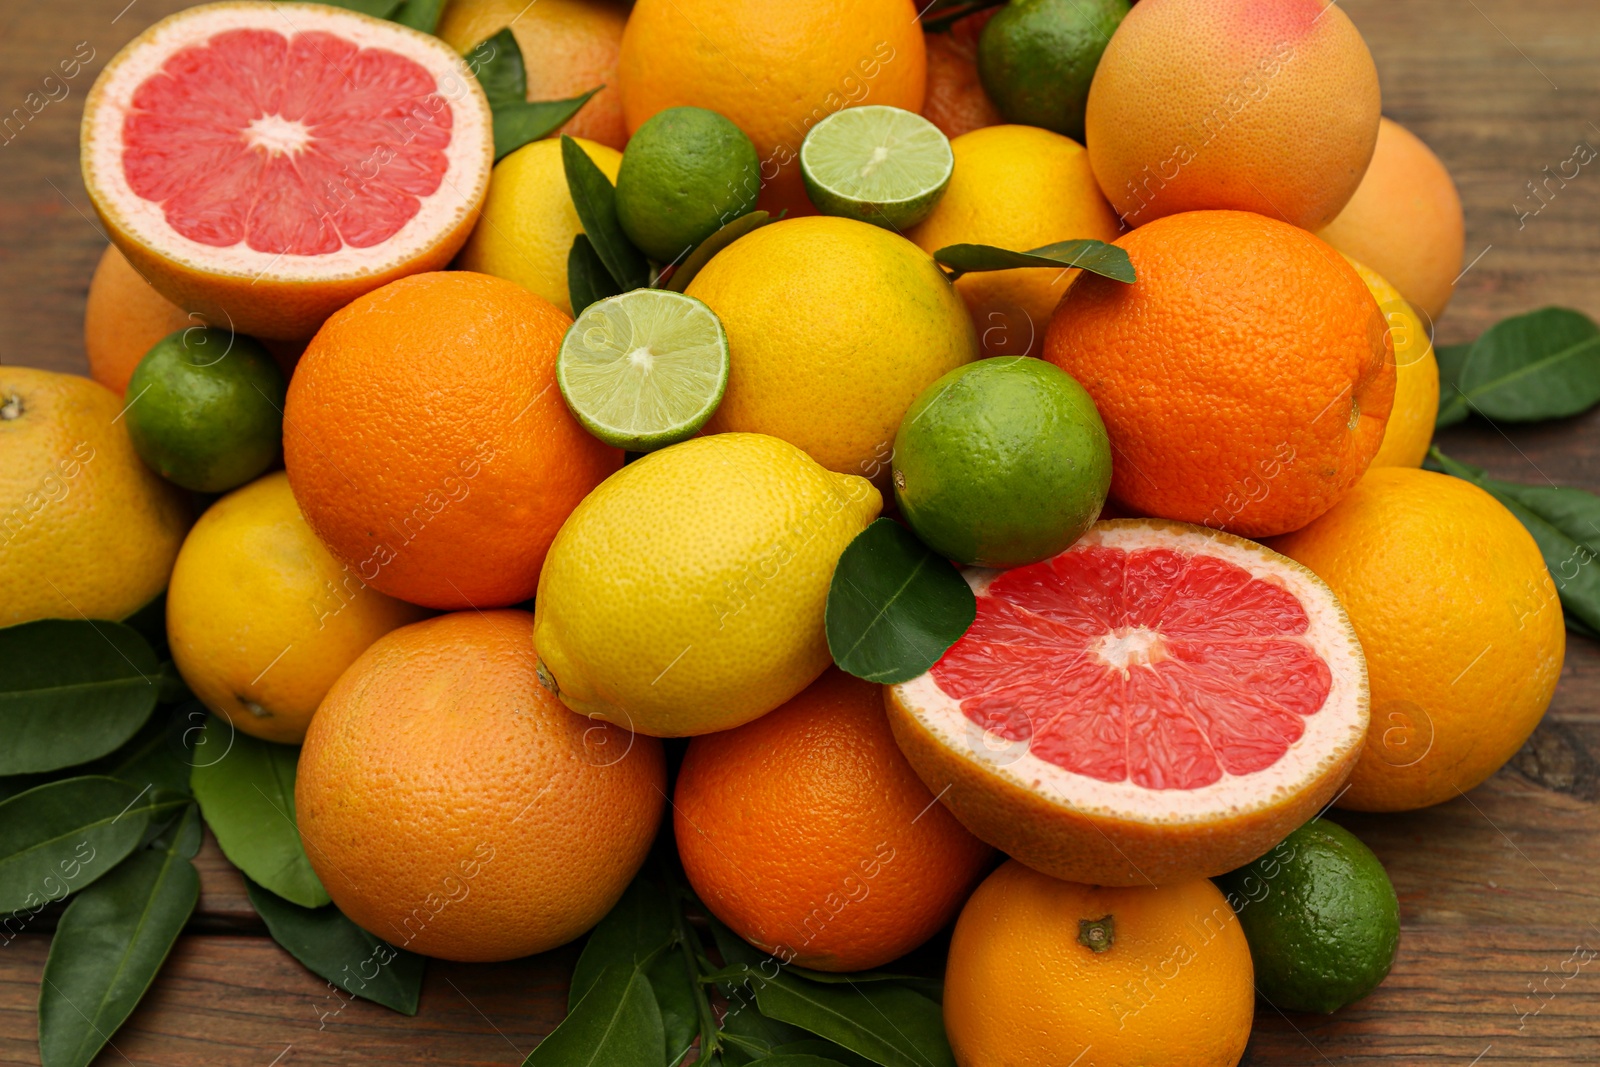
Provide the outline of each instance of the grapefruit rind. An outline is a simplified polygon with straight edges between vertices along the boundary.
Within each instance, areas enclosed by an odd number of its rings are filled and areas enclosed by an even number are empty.
[[[1220,558],[1292,593],[1300,602],[1310,623],[1304,636],[1328,666],[1332,684],[1320,709],[1304,718],[1305,731],[1273,765],[1249,775],[1224,775],[1212,784],[1190,789],[1150,789],[1125,781],[1105,781],[1070,771],[1033,754],[1027,741],[1012,741],[973,722],[930,672],[884,691],[896,740],[926,784],[975,835],[1038,870],[1059,878],[1104,886],[1158,884],[1225,873],[1261,855],[1332,800],[1353,767],[1368,733],[1369,701],[1366,662],[1352,626],[1331,590],[1312,571],[1258,544],[1218,531],[1165,520],[1125,519],[1097,523],[1073,549],[1095,545],[1126,549],[1160,547]],[[980,599],[1001,572],[973,569],[964,574]]]
[[[484,93],[459,56],[431,35],[353,11],[316,4],[229,0],[183,10],[152,25],[119,52],[99,75],[87,98],[81,130],[81,164],[86,190],[110,237],[144,278],[173,303],[202,315],[209,324],[263,337],[294,340],[308,338],[328,315],[357,297],[399,277],[444,268],[470,235],[487,191],[493,160],[492,116]],[[332,255],[302,255],[257,251],[242,241],[227,248],[204,244],[177,231],[166,219],[162,204],[138,195],[123,168],[124,126],[135,92],[179,51],[207,43],[218,34],[240,29],[266,30],[290,37],[304,33],[332,33],[361,48],[384,49],[419,64],[437,79],[437,94],[452,110],[446,169],[435,193],[421,198],[421,207],[392,236],[366,248],[345,243]]]

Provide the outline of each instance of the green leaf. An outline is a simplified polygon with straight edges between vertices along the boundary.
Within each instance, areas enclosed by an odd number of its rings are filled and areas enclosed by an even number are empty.
[[[426,958],[393,946],[356,925],[331,904],[315,908],[302,907],[268,891],[247,877],[245,883],[249,899],[275,941],[308,969],[345,992],[410,1016],[417,1012]]]
[[[200,820],[191,803],[178,828],[158,843],[159,847],[138,852],[97,883],[79,893],[63,913],[46,959],[38,1006],[41,1067],[86,1067],[132,1012],[159,971],[199,899],[200,880],[191,860],[200,844]]]
[[[572,137],[563,135],[561,141],[564,168],[570,194],[585,234],[621,291],[645,287],[649,282],[649,267],[646,258],[626,237],[617,219],[615,204],[615,191],[610,181]]]
[[[830,584],[825,613],[827,641],[834,660],[844,671],[873,682],[891,684],[913,679],[927,670],[963,635],[976,616],[976,602],[971,589],[949,561],[932,552],[908,530],[891,519],[878,518],[856,537],[841,555]]]
[[[318,0],[329,5],[354,11],[381,19],[391,19],[405,0]]]
[[[621,292],[586,236],[580,233],[576,235],[568,258],[568,275],[569,297],[575,318],[593,303]]]
[[[758,210],[746,214],[726,223],[704,240],[677,267],[668,279],[665,288],[678,292],[684,292],[692,280],[716,254],[740,238],[774,220],[768,212]]]
[[[778,1048],[792,1045],[813,1038],[805,1030],[763,1017],[750,999],[751,993],[743,992],[741,998],[731,1003],[723,1021],[721,1036],[724,1043],[724,1062],[732,1067],[742,1067],[772,1054]]]
[[[166,591],[162,590],[156,597],[134,613],[121,620],[123,624],[136,631],[148,644],[158,660],[165,661],[171,659],[166,630]]]
[[[1469,412],[1464,402],[1460,402],[1460,395],[1456,384],[1471,348],[1471,343],[1434,347],[1440,378],[1440,405],[1436,421],[1436,428],[1442,428],[1465,420]]]
[[[679,1063],[689,1050],[699,1032],[700,1019],[697,998],[697,978],[683,952],[674,950],[661,953],[646,968],[645,973],[654,994],[662,1020],[666,1063],[670,1065]]]
[[[206,743],[227,754],[208,762],[197,762],[191,773],[191,786],[207,822],[228,860],[261,886],[303,907],[317,908],[331,900],[307,859],[295,822],[294,791],[299,748],[264,741],[231,729],[225,722],[212,716],[205,725]]]
[[[120,623],[73,620],[40,620],[0,630],[0,676],[0,775],[50,771],[90,761],[111,752],[129,740],[148,719],[155,706],[160,687],[159,664],[148,643],[134,629]]]
[[[522,53],[511,28],[506,27],[478,44],[464,56],[469,69],[473,71],[485,94],[491,109],[496,110],[506,105],[526,102],[527,94],[526,72]]]
[[[1488,478],[1481,469],[1448,458],[1434,446],[1428,456],[1446,473],[1471,482],[1491,493],[1523,523],[1538,546],[1555,585],[1568,627],[1579,631],[1600,632],[1600,496],[1576,488],[1528,485]],[[1533,604],[1528,607],[1535,612],[1545,605]],[[1580,630],[1571,623],[1578,622],[1585,630]]]
[[[189,795],[190,764],[176,753],[168,728],[169,723],[159,716],[151,719],[123,748],[86,767],[90,773],[103,774],[141,788],[147,786],[173,793]]]
[[[955,1062],[944,1033],[941,1009],[937,1003],[894,982],[839,986],[812,984],[779,972],[774,978],[754,981],[757,1004],[763,1015],[801,1028],[840,1045],[884,1067],[954,1067]]]
[[[1584,314],[1565,308],[1550,307],[1500,321],[1470,345],[1465,355],[1439,353],[1441,365],[1441,405],[1437,425],[1452,425],[1473,411],[1494,420],[1526,422],[1566,417],[1580,413],[1600,401],[1600,328]]]
[[[1092,238],[1059,242],[1025,252],[1014,251],[994,246],[978,244],[955,244],[937,250],[934,254],[936,261],[953,270],[953,276],[971,272],[1037,267],[1055,268],[1076,267],[1123,283],[1132,283],[1137,279],[1127,252],[1119,247]]]
[[[493,115],[494,149],[496,162],[517,149],[548,136],[556,131],[570,119],[597,93],[604,88],[603,84],[577,96],[559,100],[508,104],[494,110]]]
[[[675,929],[670,901],[665,893],[645,876],[640,874],[628,887],[619,901],[591,932],[574,969],[569,990],[569,1012],[585,996],[608,968],[619,966],[631,969],[644,964],[673,942]]]
[[[404,0],[390,17],[398,23],[430,34],[434,32],[445,0]]]
[[[660,1012],[647,976],[637,967],[614,966],[607,968],[565,1018],[526,1058],[522,1067],[664,1067],[664,1033]]]
[[[764,1067],[847,1067],[841,1061],[808,1053],[779,1052],[754,1062]]]
[[[0,913],[24,910],[34,911],[87,886],[108,872],[140,845],[152,817],[168,813],[187,801],[106,777],[87,775],[43,784],[0,803]]]
[[[826,984],[853,984],[867,982],[896,982],[914,989],[936,1001],[942,1000],[943,984],[940,980],[923,976],[879,971],[844,972],[825,972],[789,965],[786,969],[787,973],[806,980]]]

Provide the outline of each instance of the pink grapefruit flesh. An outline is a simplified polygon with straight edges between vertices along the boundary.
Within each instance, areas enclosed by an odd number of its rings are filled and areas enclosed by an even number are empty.
[[[210,323],[272,338],[305,338],[334,310],[391,279],[444,266],[466,239],[483,200],[492,163],[492,121],[483,93],[454,52],[432,36],[342,9],[298,3],[225,2],[188,9],[157,23],[117,54],[96,82],[86,106],[82,137],[84,178],[96,208],[131,263],[168,299],[199,311]]]
[[[1258,544],[1207,529],[1158,519],[1100,522],[1072,548],[1048,561],[1007,571],[967,571],[979,605],[973,626],[928,673],[886,691],[897,739],[925,781],[975,834],[1047,874],[1079,882],[1129,886],[1220,874],[1260,855],[1332,799],[1359,753],[1369,720],[1365,662],[1348,620],[1330,590],[1308,570]]]

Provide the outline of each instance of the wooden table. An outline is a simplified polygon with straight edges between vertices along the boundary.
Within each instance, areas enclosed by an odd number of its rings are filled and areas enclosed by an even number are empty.
[[[1575,949],[1600,950],[1600,763],[1600,647],[1572,637],[1559,690],[1543,725],[1510,765],[1468,797],[1401,817],[1338,814],[1387,864],[1401,899],[1404,932],[1397,968],[1377,993],[1336,1017],[1283,1016],[1262,1005],[1246,1064],[1600,1063],[1600,961],[1572,974]],[[1532,206],[1528,185],[1570,157],[1579,141],[1600,146],[1600,24],[1594,0],[1346,0],[1342,5],[1365,34],[1381,72],[1385,112],[1420,134],[1451,168],[1466,203],[1468,269],[1438,330],[1444,344],[1470,339],[1501,317],[1555,303],[1600,317],[1600,174],[1591,163],[1536,215],[1519,222],[1518,209]],[[424,1063],[514,1066],[561,1017],[572,949],[496,966],[431,963],[419,1013],[411,1020],[361,1001],[344,1002],[268,940],[238,877],[209,840],[199,859],[204,887],[199,910],[150,995],[97,1063],[220,1067]],[[81,324],[87,282],[104,244],[78,176],[77,137],[82,101],[93,76],[127,39],[186,0],[53,0],[6,4],[0,15],[0,112],[8,112],[85,41],[95,57],[64,99],[49,104],[0,147],[0,361],[83,372]],[[1600,488],[1600,412],[1566,422],[1521,429],[1472,423],[1444,434],[1445,451],[1506,478]],[[48,935],[26,934],[0,950],[0,1065],[37,1064],[35,1004]]]

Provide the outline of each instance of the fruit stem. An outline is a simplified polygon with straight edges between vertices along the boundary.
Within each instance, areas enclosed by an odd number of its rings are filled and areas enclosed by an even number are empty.
[[[9,393],[0,402],[0,421],[10,421],[20,417],[24,412],[24,404],[20,395],[15,393]]]
[[[1109,950],[1114,942],[1114,915],[1108,914],[1097,920],[1079,919],[1079,927],[1078,942],[1097,954]]]

